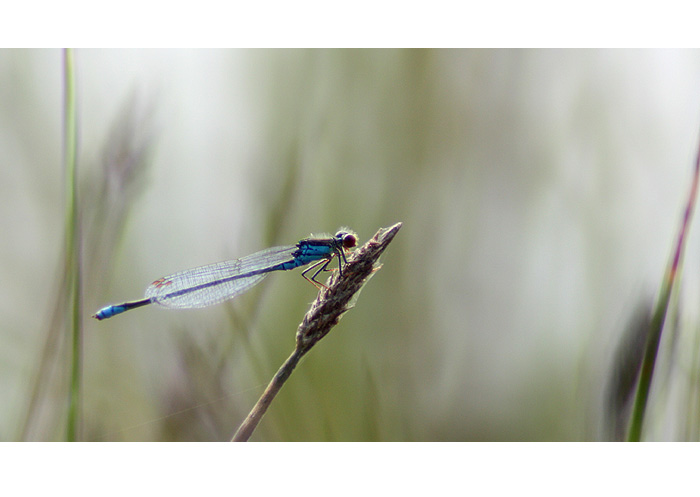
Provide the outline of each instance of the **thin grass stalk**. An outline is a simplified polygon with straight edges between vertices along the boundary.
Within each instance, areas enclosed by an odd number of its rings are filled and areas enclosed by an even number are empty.
[[[687,202],[681,227],[678,234],[676,248],[661,286],[656,307],[652,317],[649,335],[645,346],[644,357],[641,369],[627,436],[627,441],[640,441],[657,355],[665,321],[684,248],[690,221],[696,201],[698,185],[700,178],[700,147],[699,145],[691,187]]]
[[[372,239],[348,257],[348,261],[343,270],[343,278],[337,272],[331,276],[327,287],[321,290],[297,330],[295,349],[278,371],[256,404],[236,432],[231,441],[248,441],[272,402],[290,376],[302,357],[337,324],[342,315],[351,308],[365,283],[379,267],[378,259],[401,227],[403,223],[398,223],[390,227],[379,230]]]
[[[66,204],[65,221],[65,238],[66,242],[65,257],[67,294],[69,298],[70,311],[67,317],[67,328],[71,334],[71,366],[66,433],[67,441],[77,441],[81,407],[81,383],[82,355],[80,267],[80,233],[78,217],[77,182],[77,132],[73,50],[64,49],[64,120],[65,200]]]

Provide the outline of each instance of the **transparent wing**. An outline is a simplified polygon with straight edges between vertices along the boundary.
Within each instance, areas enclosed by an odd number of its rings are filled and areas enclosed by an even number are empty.
[[[150,298],[152,302],[168,308],[194,308],[210,306],[232,298],[246,291],[259,282],[271,271],[281,263],[293,260],[292,253],[297,249],[296,245],[269,248],[239,259],[216,263],[182,271],[162,278],[152,283],[146,290],[146,297]]]

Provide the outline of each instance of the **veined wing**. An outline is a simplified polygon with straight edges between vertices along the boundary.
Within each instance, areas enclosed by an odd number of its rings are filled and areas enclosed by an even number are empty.
[[[146,296],[154,303],[170,308],[195,308],[213,305],[232,298],[246,291],[259,282],[277,265],[293,259],[292,253],[297,249],[296,244],[266,249],[238,259],[211,264],[182,271],[156,280],[146,289]]]

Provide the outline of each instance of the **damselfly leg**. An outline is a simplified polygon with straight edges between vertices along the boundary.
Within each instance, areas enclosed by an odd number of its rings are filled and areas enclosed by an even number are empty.
[[[316,278],[323,271],[336,271],[336,268],[327,269],[333,259],[337,257],[339,262],[337,270],[339,271],[339,275],[342,279],[342,268],[343,264],[347,264],[347,259],[342,249],[332,252],[331,257],[319,261],[305,269],[301,274],[304,278],[320,290],[322,288],[329,288],[323,283],[319,282]],[[310,278],[305,274],[308,272],[316,268],[318,268]]]

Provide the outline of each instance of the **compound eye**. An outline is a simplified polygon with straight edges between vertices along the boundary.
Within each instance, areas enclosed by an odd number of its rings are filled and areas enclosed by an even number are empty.
[[[347,249],[350,248],[355,247],[357,244],[357,237],[353,234],[347,233],[343,233],[342,236],[343,247]]]

